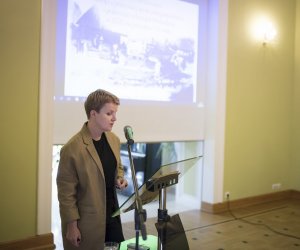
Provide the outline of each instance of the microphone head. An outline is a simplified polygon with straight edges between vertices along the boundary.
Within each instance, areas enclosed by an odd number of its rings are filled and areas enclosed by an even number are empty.
[[[132,145],[134,143],[133,136],[133,132],[131,126],[128,126],[128,125],[124,127],[124,132],[126,140],[127,138],[128,144]]]

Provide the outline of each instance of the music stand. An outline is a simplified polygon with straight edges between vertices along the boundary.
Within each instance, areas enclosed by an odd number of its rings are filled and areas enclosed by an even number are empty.
[[[151,202],[159,198],[158,221],[155,225],[158,232],[158,249],[162,249],[166,250],[173,249],[180,249],[182,250],[189,249],[184,229],[178,214],[171,217],[168,215],[166,205],[166,194],[167,196],[166,188],[171,186],[177,184],[180,178],[197,163],[201,156],[190,158],[172,163],[161,166],[148,181],[138,188],[139,196],[143,205]],[[135,192],[122,204],[118,210],[113,213],[113,217],[132,210],[132,209],[136,209]]]

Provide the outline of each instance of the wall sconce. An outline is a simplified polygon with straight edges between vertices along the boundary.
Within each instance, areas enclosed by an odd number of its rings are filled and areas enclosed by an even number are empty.
[[[274,41],[277,35],[277,31],[274,26],[271,22],[266,22],[262,27],[262,34],[263,38],[262,41],[264,46],[268,44],[269,43]]]
[[[266,19],[260,19],[255,22],[253,26],[253,34],[256,40],[262,43],[263,46],[265,46],[270,43],[274,42],[277,36],[277,31],[275,27],[272,22]]]

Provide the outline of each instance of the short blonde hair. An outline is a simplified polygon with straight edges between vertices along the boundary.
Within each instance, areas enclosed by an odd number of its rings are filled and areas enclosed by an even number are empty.
[[[88,120],[90,117],[90,112],[93,110],[99,112],[103,106],[107,103],[113,103],[117,105],[120,105],[120,101],[118,97],[111,93],[102,89],[97,89],[97,90],[89,94],[84,104],[86,113]]]

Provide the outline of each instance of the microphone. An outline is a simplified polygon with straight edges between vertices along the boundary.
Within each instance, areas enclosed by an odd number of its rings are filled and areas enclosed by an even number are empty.
[[[125,138],[127,139],[127,143],[130,145],[132,145],[134,143],[133,136],[133,132],[131,127],[127,125],[127,126],[124,127]]]

